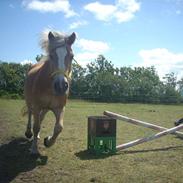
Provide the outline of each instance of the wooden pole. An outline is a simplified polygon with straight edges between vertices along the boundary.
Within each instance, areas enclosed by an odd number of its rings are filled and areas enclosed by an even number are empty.
[[[141,126],[148,128],[149,128],[160,131],[168,130],[168,128],[167,128],[153,124],[138,120],[131,118],[121,115],[119,115],[119,114],[108,111],[104,111],[104,115],[120,120],[122,120],[129,123]],[[180,136],[178,137],[183,137],[183,133],[182,132],[174,131],[172,132],[170,133],[172,134]]]
[[[149,137],[147,137],[135,140],[125,144],[119,145],[116,147],[117,151],[125,149],[145,142],[151,141],[166,135],[169,134],[170,134],[178,130],[183,129],[183,125],[179,125],[181,126],[174,127],[163,131]]]

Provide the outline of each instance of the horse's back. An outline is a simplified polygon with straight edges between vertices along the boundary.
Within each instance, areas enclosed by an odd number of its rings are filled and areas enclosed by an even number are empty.
[[[34,64],[29,71],[26,78],[24,87],[24,91],[25,99],[28,105],[29,104],[30,104],[32,100],[34,94],[34,90],[36,83],[38,76],[39,78],[39,73],[44,65],[46,63],[44,62],[39,62],[35,64]]]
[[[41,61],[37,63],[32,66],[28,73],[28,77],[31,75],[35,75],[38,71],[39,73],[39,71],[43,66],[45,63],[46,62]]]

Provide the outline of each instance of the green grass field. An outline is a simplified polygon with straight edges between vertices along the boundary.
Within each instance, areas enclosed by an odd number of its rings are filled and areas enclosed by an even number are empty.
[[[52,113],[48,113],[42,125],[41,137],[39,144],[41,155],[39,158],[30,157],[29,150],[31,142],[24,138],[25,127],[27,119],[20,114],[21,109],[24,105],[24,101],[20,100],[4,100],[0,99],[0,183],[14,182],[21,183],[29,182],[40,183],[74,183],[72,182],[81,183],[93,182],[102,183],[183,183],[183,140],[172,135],[166,136],[151,142],[145,143],[123,151],[111,156],[97,156],[89,154],[86,150],[87,142],[87,117],[91,115],[102,115],[103,111],[107,110],[125,115],[137,119],[161,125],[167,127],[172,127],[175,120],[183,117],[183,106],[179,105],[158,105],[136,104],[118,104],[94,103],[76,100],[69,100],[67,104],[64,122],[64,129],[62,133],[59,137],[55,145],[50,148],[45,148],[43,144],[44,137],[51,135],[54,123],[54,119]],[[145,136],[151,135],[157,132],[152,130],[118,121],[117,124],[117,143],[120,144]]]

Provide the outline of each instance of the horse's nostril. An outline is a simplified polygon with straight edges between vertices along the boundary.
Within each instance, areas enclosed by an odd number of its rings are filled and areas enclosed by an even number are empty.
[[[67,90],[69,87],[69,83],[67,81],[63,81],[57,80],[53,83],[55,84],[53,86],[55,94],[58,95],[64,95]]]

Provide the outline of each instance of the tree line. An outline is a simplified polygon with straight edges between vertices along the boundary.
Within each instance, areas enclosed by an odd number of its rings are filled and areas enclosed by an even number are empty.
[[[70,92],[70,98],[83,99],[102,102],[132,102],[155,103],[179,103],[183,101],[183,96],[182,98],[181,92],[183,88],[183,78],[178,82],[174,73],[170,73],[165,75],[163,81],[161,81],[154,67],[134,67],[136,68],[128,67],[114,67],[111,61],[108,61],[103,55],[99,55],[97,59],[93,62],[89,63],[86,67],[82,67],[77,64],[73,64],[72,74],[72,78]],[[27,71],[30,69],[30,64],[21,65],[21,64],[10,63],[0,62],[0,97],[18,98],[23,96],[23,86]],[[38,61],[40,60],[37,56],[36,59]]]

